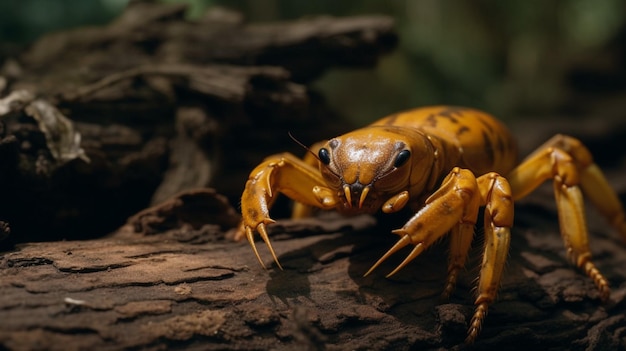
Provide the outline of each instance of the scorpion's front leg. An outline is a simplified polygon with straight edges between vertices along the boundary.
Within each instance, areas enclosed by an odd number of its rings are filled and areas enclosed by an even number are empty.
[[[387,276],[391,276],[401,269],[449,231],[451,230],[449,272],[444,295],[449,295],[453,289],[458,272],[464,265],[471,243],[480,205],[486,205],[485,214],[485,248],[477,291],[476,310],[471,320],[466,343],[472,343],[478,334],[489,305],[494,301],[508,253],[510,238],[510,228],[513,222],[513,204],[507,180],[495,173],[489,173],[476,179],[471,171],[455,167],[444,180],[440,188],[426,200],[424,207],[405,224],[403,228],[393,231],[402,238],[386,253],[382,256],[366,274],[367,275],[389,257],[402,248],[410,244],[416,245],[403,262]]]
[[[315,168],[289,153],[282,153],[268,158],[252,171],[248,180],[241,198],[242,222],[234,239],[246,237],[261,265],[265,267],[257,250],[254,240],[254,233],[258,232],[268,248],[276,264],[282,269],[277,257],[271,244],[265,226],[274,222],[268,213],[278,193],[283,193],[291,199],[309,206],[324,208],[333,208],[336,203],[335,197],[325,188],[320,187],[325,183],[319,171]]]

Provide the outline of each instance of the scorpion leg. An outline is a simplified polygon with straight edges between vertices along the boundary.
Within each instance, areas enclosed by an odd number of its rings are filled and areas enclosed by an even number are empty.
[[[447,279],[441,298],[442,302],[448,300],[455,288],[459,272],[463,269],[470,249],[474,234],[474,224],[470,223],[464,223],[460,222],[453,227],[450,233],[448,269]]]
[[[626,224],[624,218],[624,212],[619,200],[602,173],[594,162],[588,149],[577,139],[562,135],[556,135],[533,153],[508,175],[508,179],[511,185],[515,200],[525,196],[546,180],[552,179],[557,207],[561,233],[569,258],[593,280],[600,293],[600,297],[604,300],[608,299],[610,292],[608,282],[591,261],[591,254],[589,249],[587,228],[584,213],[583,192],[598,209],[622,235],[626,240]]]
[[[282,153],[268,158],[252,171],[248,180],[241,198],[242,222],[234,238],[239,239],[246,237],[261,265],[265,267],[257,250],[254,239],[254,233],[258,232],[262,239],[266,244],[276,264],[281,267],[267,234],[266,226],[274,222],[269,215],[269,211],[278,193],[282,193],[294,200],[309,206],[314,206],[324,208],[332,208],[334,204],[333,200],[327,197],[322,200],[312,190],[317,186],[325,183],[318,170],[289,153]]]
[[[510,242],[510,229],[513,224],[513,217],[514,209],[511,191],[508,181],[497,173],[492,172],[479,177],[477,181],[482,200],[481,204],[485,205],[484,218],[484,231],[485,245],[479,278],[475,303],[476,309],[471,321],[466,340],[467,345],[473,343],[479,332],[489,306],[495,299],[508,255]]]

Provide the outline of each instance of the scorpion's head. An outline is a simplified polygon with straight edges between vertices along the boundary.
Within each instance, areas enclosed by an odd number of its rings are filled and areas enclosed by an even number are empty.
[[[357,212],[372,213],[378,210],[385,201],[398,194],[409,189],[411,182],[413,167],[416,163],[414,157],[423,158],[423,148],[414,149],[416,144],[411,136],[404,135],[391,128],[370,127],[352,132],[330,140],[318,150],[318,156],[320,163],[320,170],[329,188],[339,199],[341,203],[337,210],[345,212]],[[417,164],[422,163],[417,159]]]

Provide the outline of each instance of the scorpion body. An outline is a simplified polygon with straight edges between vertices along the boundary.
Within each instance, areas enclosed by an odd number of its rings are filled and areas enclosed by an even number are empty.
[[[269,157],[252,171],[244,189],[241,202],[243,220],[237,234],[238,238],[247,238],[262,266],[253,235],[258,232],[266,244],[277,265],[282,268],[267,235],[266,226],[274,222],[268,214],[278,192],[296,201],[292,216],[296,218],[311,215],[311,208],[334,209],[344,214],[395,212],[409,205],[414,214],[403,227],[393,231],[401,239],[379,259],[365,275],[369,274],[390,256],[406,246],[414,246],[405,260],[387,276],[395,274],[441,237],[448,233],[450,245],[447,280],[442,294],[448,298],[455,286],[459,271],[463,268],[470,248],[480,207],[484,206],[484,229],[485,243],[475,302],[476,308],[469,325],[466,342],[472,343],[478,335],[489,306],[495,299],[509,250],[510,229],[513,224],[514,201],[525,196],[546,180],[553,180],[562,236],[570,259],[592,279],[605,301],[611,292],[606,280],[591,261],[582,197],[582,192],[626,239],[626,223],[622,206],[589,152],[577,139],[562,135],[555,136],[518,164],[516,143],[505,126],[488,114],[474,109],[444,106],[433,106],[393,114],[365,127],[314,145],[303,159],[285,153]]]

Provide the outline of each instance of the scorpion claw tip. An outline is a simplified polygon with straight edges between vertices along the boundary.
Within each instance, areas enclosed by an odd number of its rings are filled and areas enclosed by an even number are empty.
[[[279,259],[275,258],[275,262],[277,266],[281,271],[284,270],[282,266],[278,260]]]
[[[367,277],[368,276],[378,267],[379,263],[378,262],[371,267],[370,268],[363,276],[363,277]]]
[[[413,249],[409,255],[405,258],[403,262],[398,265],[395,269],[386,276],[388,278],[392,276],[402,269],[423,252],[424,248],[424,244],[418,243]]]
[[[274,261],[281,270],[283,270],[283,268],[281,265],[270,241],[266,230],[265,223],[260,223],[257,228],[258,231],[261,237],[266,244],[271,254]],[[270,221],[273,223],[274,221],[270,219],[265,219]]]
[[[259,254],[256,246],[254,240],[254,235],[251,228],[247,226],[243,226],[245,235],[258,261],[263,268],[266,269],[266,268]]]
[[[403,237],[390,249],[364,274],[364,277],[368,275],[376,269],[380,264],[386,260],[393,254],[410,243],[410,237],[407,235]],[[391,274],[386,277],[388,277],[397,271],[399,269],[397,269],[393,271],[395,272],[389,273]]]
[[[262,267],[262,268],[266,270],[267,269],[261,258],[256,246],[253,240],[250,240],[249,242],[258,261]]]

